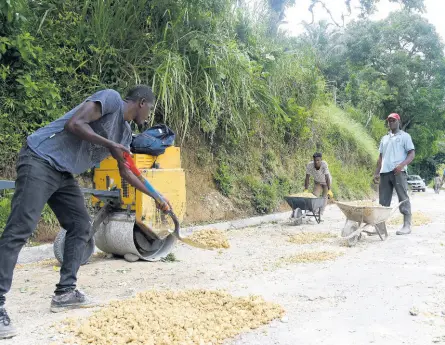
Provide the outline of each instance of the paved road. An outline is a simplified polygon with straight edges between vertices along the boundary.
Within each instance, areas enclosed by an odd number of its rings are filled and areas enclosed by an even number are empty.
[[[104,301],[132,296],[136,292],[154,288],[186,289],[190,288],[225,289],[237,295],[260,294],[266,299],[279,303],[286,309],[286,318],[227,341],[227,345],[320,345],[359,345],[366,344],[389,345],[407,344],[418,345],[445,342],[445,318],[442,314],[445,308],[445,193],[438,195],[429,190],[425,193],[413,194],[413,211],[421,211],[432,218],[432,223],[418,227],[408,236],[395,236],[396,227],[389,227],[390,237],[384,243],[376,237],[364,237],[355,248],[346,248],[338,238],[322,243],[296,245],[287,241],[289,235],[304,231],[326,231],[339,234],[345,218],[336,206],[328,206],[322,225],[308,224],[298,227],[281,223],[271,224],[228,232],[232,248],[223,252],[198,250],[179,245],[174,252],[180,261],[171,263],[130,263],[120,260],[97,260],[81,269],[79,282],[82,289],[97,299]],[[88,310],[73,311],[69,314],[52,314],[48,312],[50,297],[58,275],[51,265],[21,267],[16,272],[13,288],[8,300],[9,310],[21,333],[16,339],[1,342],[2,345],[63,344],[62,339],[50,325],[68,316],[87,316]],[[287,265],[277,269],[275,263],[283,256],[313,250],[328,250],[345,254],[330,262]]]

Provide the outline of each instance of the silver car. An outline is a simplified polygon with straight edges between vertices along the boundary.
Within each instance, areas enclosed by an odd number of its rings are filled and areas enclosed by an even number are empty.
[[[423,179],[418,175],[408,175],[407,182],[410,188],[414,191],[420,191],[424,192],[426,191],[426,187],[424,179]]]

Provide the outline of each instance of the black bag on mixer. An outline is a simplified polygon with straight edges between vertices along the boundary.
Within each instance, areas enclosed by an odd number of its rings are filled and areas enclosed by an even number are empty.
[[[160,155],[164,153],[166,148],[173,145],[175,138],[175,134],[169,127],[164,124],[160,124],[152,127],[146,130],[142,133],[133,137],[131,145],[131,151],[134,153],[138,153],[147,154],[151,155],[156,156]]]

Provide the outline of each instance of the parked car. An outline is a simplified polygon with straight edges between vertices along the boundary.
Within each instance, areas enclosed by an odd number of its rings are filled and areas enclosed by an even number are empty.
[[[409,186],[410,186],[413,191],[420,191],[425,192],[426,190],[425,180],[423,179],[418,175],[408,175],[407,181]]]

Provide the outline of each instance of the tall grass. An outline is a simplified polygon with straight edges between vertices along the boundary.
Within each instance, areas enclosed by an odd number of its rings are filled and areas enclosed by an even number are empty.
[[[331,148],[335,148],[339,155],[351,160],[344,163],[361,164],[370,164],[377,159],[378,153],[378,149],[376,141],[371,137],[366,129],[354,120],[344,111],[334,105],[319,105],[314,108],[314,117],[320,127],[324,129],[327,139],[324,144],[325,147]]]
[[[157,97],[155,112],[184,139],[189,135],[204,135],[208,147],[219,167],[215,174],[216,181],[225,194],[245,204],[247,199],[259,212],[269,212],[276,207],[284,194],[302,188],[306,165],[315,150],[323,151],[332,166],[336,191],[349,197],[366,188],[365,177],[376,159],[376,143],[361,125],[345,112],[328,103],[329,98],[322,73],[316,68],[316,60],[311,50],[286,37],[270,36],[268,11],[263,8],[254,15],[234,0],[165,0],[159,1],[137,0],[100,0],[68,1],[49,0],[44,2],[30,2],[35,18],[29,17],[29,27],[35,26],[42,50],[53,53],[40,66],[43,72],[52,74],[47,79],[58,85],[61,97],[58,110],[74,105],[88,94],[102,87],[111,87],[122,91],[136,83],[151,84]]]

